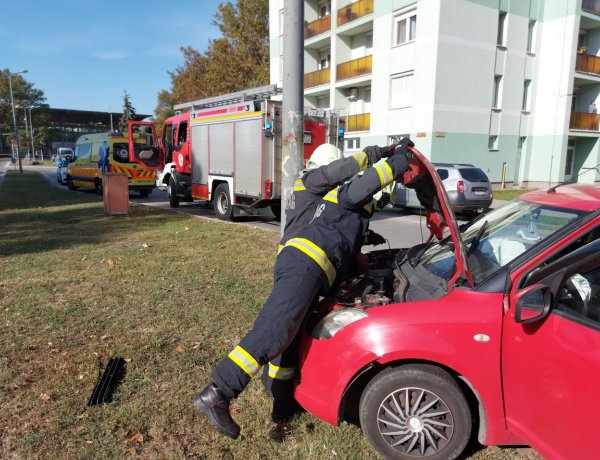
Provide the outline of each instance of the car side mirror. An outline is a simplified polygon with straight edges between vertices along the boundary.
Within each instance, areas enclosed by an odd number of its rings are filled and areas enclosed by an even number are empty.
[[[530,323],[538,321],[547,316],[550,311],[552,298],[550,287],[540,284],[535,284],[519,291],[516,296],[516,302],[515,321],[519,323]]]

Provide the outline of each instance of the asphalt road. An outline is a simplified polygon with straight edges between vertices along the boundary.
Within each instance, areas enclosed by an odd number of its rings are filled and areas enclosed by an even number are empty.
[[[383,236],[387,239],[391,248],[406,248],[425,241],[429,235],[424,216],[420,216],[417,210],[405,210],[397,208],[388,208],[383,211],[375,214],[371,221],[370,228]],[[130,193],[130,202],[151,206],[200,218],[218,221],[211,206],[204,203],[181,203],[180,208],[170,208],[166,193],[155,188],[149,197],[142,198],[136,193]],[[240,216],[236,221],[235,225],[248,225],[252,227],[274,232],[280,232],[280,223],[268,209],[260,210],[259,216]],[[85,191],[78,191],[74,192],[67,189],[66,185],[59,185],[56,178],[56,168],[24,165],[24,169],[38,171],[53,185],[62,189],[67,193],[94,193]],[[6,168],[15,168],[8,162],[0,162],[0,187]]]

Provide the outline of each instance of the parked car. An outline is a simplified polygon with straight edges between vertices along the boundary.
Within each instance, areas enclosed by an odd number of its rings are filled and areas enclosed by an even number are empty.
[[[483,170],[470,164],[432,163],[442,181],[454,211],[462,213],[469,217],[474,217],[481,211],[490,207],[493,197],[491,183]],[[394,205],[398,207],[421,207],[414,190],[398,184],[396,196]]]
[[[57,179],[60,184],[67,184],[67,174],[69,162],[69,160],[65,158],[56,161],[57,167]]]
[[[408,249],[391,249],[369,253],[369,271],[342,284],[334,298],[322,300],[310,313],[301,331],[299,374],[295,389],[296,400],[308,411],[334,426],[346,421],[358,423],[374,449],[386,458],[413,459],[453,459],[462,454],[472,436],[484,445],[528,444],[545,458],[590,459],[597,456],[597,415],[600,411],[600,398],[595,397],[600,373],[600,185],[568,185],[528,193],[458,228],[449,198],[432,165],[418,152],[434,180],[447,229],[441,240],[433,239]]]

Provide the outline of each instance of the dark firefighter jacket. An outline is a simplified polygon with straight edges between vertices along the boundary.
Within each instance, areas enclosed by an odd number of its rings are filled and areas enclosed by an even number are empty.
[[[279,250],[281,250],[287,241],[296,236],[299,232],[313,217],[316,207],[326,193],[350,179],[358,173],[371,166],[381,159],[382,151],[379,147],[368,147],[362,152],[333,162],[315,169],[306,171],[295,183],[293,192],[286,204],[286,223],[284,233],[280,241]]]
[[[288,240],[284,246],[285,251],[299,251],[313,260],[322,270],[323,289],[325,296],[331,293],[336,279],[343,271],[351,268],[355,257],[359,251],[373,211],[372,204],[372,196],[407,170],[408,165],[405,155],[396,154],[376,166],[366,169],[362,176],[357,176],[349,182],[327,193],[318,205],[310,222],[298,232],[297,236]]]

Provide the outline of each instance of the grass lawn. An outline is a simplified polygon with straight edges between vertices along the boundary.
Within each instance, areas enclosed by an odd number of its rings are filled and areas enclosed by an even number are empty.
[[[305,413],[294,420],[292,433],[281,443],[270,438],[270,403],[257,378],[232,406],[232,413],[241,426],[243,437],[234,441],[217,434],[191,407],[191,397],[208,382],[212,367],[233,348],[251,324],[270,291],[278,235],[234,224],[207,221],[133,204],[129,216],[106,217],[100,197],[83,192],[72,192],[52,186],[36,172],[8,172],[0,192],[0,445],[0,458],[78,458],[101,459],[126,458],[190,458],[367,459],[376,457],[357,426],[332,427]],[[93,407],[86,406],[99,374],[109,357],[124,357],[127,362],[126,374],[111,403]],[[473,449],[470,459],[529,458],[515,449]]]
[[[503,190],[493,190],[493,195],[494,199],[500,200],[504,200],[508,201],[514,198],[519,196],[524,193],[534,190],[535,189],[507,189]]]

